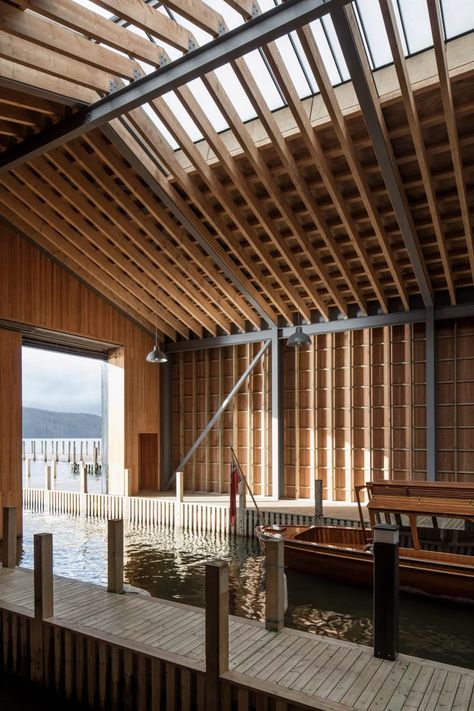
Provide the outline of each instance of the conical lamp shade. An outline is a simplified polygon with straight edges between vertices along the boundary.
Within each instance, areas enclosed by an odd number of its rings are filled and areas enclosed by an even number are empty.
[[[297,347],[308,346],[311,344],[311,340],[309,336],[305,333],[303,331],[301,326],[296,326],[295,332],[289,336],[287,340],[286,345],[292,347]]]
[[[155,344],[154,348],[150,351],[146,357],[146,362],[159,363],[166,363],[168,360],[167,356],[158,346],[158,344]]]

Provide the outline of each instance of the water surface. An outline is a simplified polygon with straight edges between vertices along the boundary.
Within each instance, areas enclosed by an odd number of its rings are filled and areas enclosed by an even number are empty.
[[[128,583],[146,589],[154,596],[204,607],[204,588],[205,562],[218,558],[228,560],[230,568],[230,604],[232,613],[262,621],[264,613],[264,599],[262,574],[263,560],[256,542],[244,538],[231,539],[215,534],[197,534],[161,527],[151,529],[128,526],[125,539],[125,578]],[[287,570],[289,607],[284,621],[287,626],[313,633],[370,645],[372,641],[372,596],[370,590],[342,584]],[[474,669],[474,607],[403,594],[401,598],[400,652]],[[22,566],[32,567],[32,537],[35,532],[54,532],[54,569],[57,574],[106,585],[106,523],[63,515],[53,516],[25,512]]]

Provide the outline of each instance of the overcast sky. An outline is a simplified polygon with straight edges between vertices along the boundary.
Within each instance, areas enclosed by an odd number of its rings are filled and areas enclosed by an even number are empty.
[[[101,361],[44,350],[24,347],[23,352],[23,406],[62,412],[68,412],[101,414]]]

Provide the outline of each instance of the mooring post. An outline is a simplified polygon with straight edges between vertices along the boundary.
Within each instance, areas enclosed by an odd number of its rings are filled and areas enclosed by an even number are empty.
[[[399,639],[399,530],[396,525],[378,524],[374,528],[374,537],[373,552],[374,562],[373,589],[374,606],[373,615],[374,637],[374,657],[395,661],[398,657]]]
[[[217,711],[221,708],[220,699],[220,676],[228,671],[229,661],[229,575],[227,562],[218,560],[206,564],[205,595],[205,637],[206,667],[206,711]]]
[[[238,535],[244,536],[245,534],[246,501],[246,486],[244,481],[240,481],[238,491],[238,504],[236,520],[236,530]]]
[[[34,619],[32,627],[32,644],[31,667],[32,681],[43,682],[45,664],[44,635],[44,620],[54,615],[53,585],[53,552],[52,533],[34,534]]]
[[[3,509],[3,533],[2,556],[2,563],[4,568],[13,568],[16,566],[17,544],[17,526],[16,507],[12,506],[5,506]]]
[[[25,460],[25,472],[27,480],[29,480],[31,476],[31,460],[27,457]]]
[[[33,440],[31,443],[31,448],[33,456],[33,460],[35,463],[36,459],[36,442]]]
[[[87,494],[88,492],[87,470],[83,461],[80,461],[79,465],[80,481],[80,490],[81,494]]]
[[[176,471],[176,503],[182,503],[184,499],[184,473],[181,471]]]
[[[124,593],[123,567],[124,545],[124,532],[123,519],[108,519],[108,584],[107,588],[108,592],[119,593]]]
[[[71,460],[71,443],[72,442],[68,441],[68,451],[67,460],[69,464]]]
[[[284,626],[285,598],[284,589],[284,548],[283,539],[266,541],[265,544],[265,624],[267,630],[280,632]]]
[[[47,462],[47,442],[45,439],[44,444],[44,461]]]
[[[25,442],[26,441],[22,440],[22,459],[25,460],[26,455],[26,451]]]
[[[76,462],[76,443],[77,442],[73,441],[73,445],[72,449],[73,453],[72,455],[73,459],[73,464],[75,468]]]
[[[323,481],[320,479],[314,479],[315,505],[314,526],[321,526],[323,521]]]
[[[51,491],[51,468],[47,463],[45,466],[45,490],[49,491],[50,489]]]
[[[58,462],[59,460],[58,442],[57,440],[55,443],[55,462]]]

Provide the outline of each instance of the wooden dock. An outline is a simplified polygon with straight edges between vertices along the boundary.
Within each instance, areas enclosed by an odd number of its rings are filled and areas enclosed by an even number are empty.
[[[54,577],[54,616],[42,621],[34,620],[33,572],[29,570],[0,568],[1,645],[0,665],[3,669],[34,678],[63,692],[66,698],[86,702],[93,708],[131,709],[145,711],[156,709],[205,710],[205,610],[173,602],[127,594],[113,594],[98,586],[60,577]],[[465,711],[474,709],[474,671],[401,655],[395,663],[374,658],[370,648],[308,633],[287,629],[277,633],[267,631],[261,623],[231,616],[229,622],[229,669],[220,679],[222,709],[282,711],[311,708],[326,711],[360,710]],[[43,653],[38,656],[38,634],[42,635]]]

